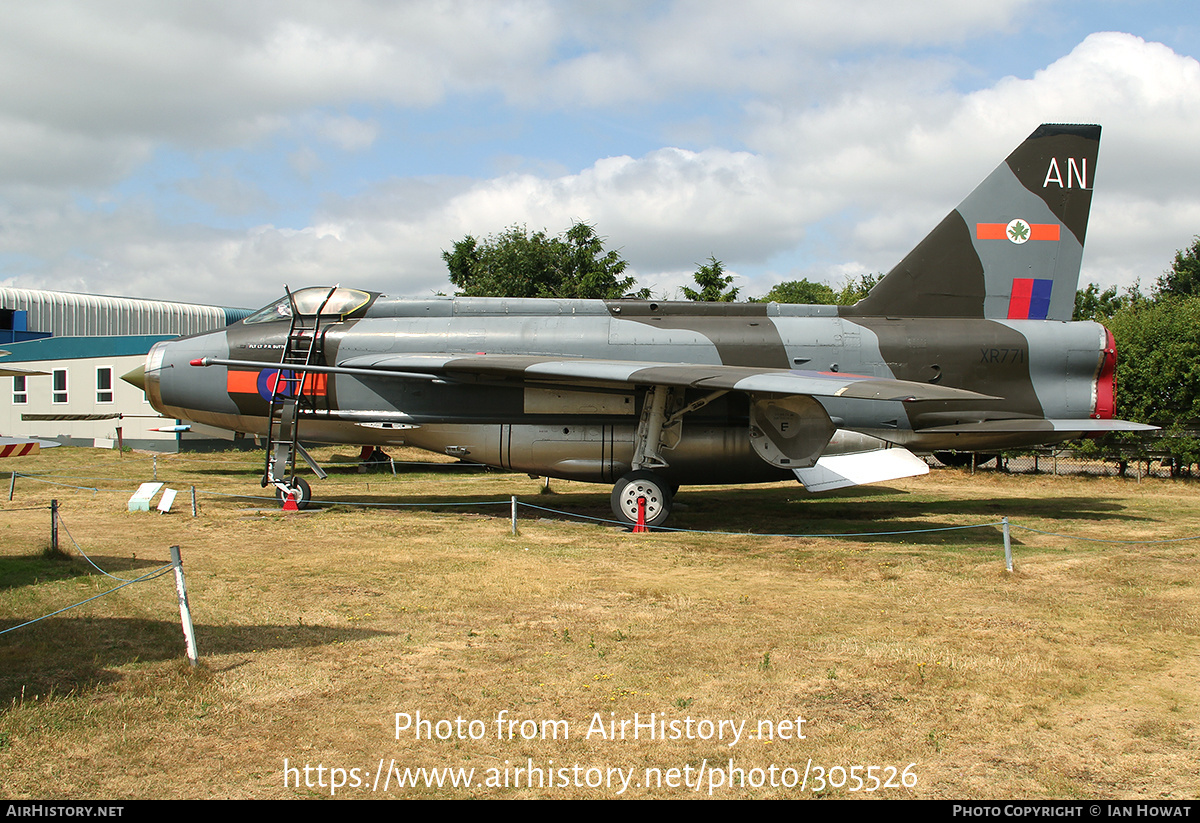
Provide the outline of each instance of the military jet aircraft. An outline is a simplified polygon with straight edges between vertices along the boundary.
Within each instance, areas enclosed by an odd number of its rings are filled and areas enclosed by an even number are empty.
[[[485,298],[404,299],[351,288],[305,287],[222,331],[155,344],[133,382],[143,385],[154,408],[164,415],[267,437],[268,454],[263,483],[306,502],[311,490],[294,472],[297,454],[323,475],[301,446],[302,441],[376,446],[406,444],[530,474],[612,484],[611,508],[624,523],[662,524],[679,485],[766,482],[792,477],[816,492],[926,473],[928,467],[913,451],[987,451],[1052,443],[1102,432],[1152,428],[1113,419],[1116,352],[1112,334],[1096,323],[1071,321],[1092,194],[1100,126],[1043,124],[862,299],[852,306]]]

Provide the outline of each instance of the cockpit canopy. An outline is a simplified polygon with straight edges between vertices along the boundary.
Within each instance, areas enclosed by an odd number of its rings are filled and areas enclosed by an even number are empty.
[[[337,287],[308,287],[285,296],[244,319],[244,324],[254,324],[284,320],[291,320],[294,311],[302,316],[311,316],[319,314],[323,317],[345,317],[364,307],[371,299],[370,293],[361,290]]]

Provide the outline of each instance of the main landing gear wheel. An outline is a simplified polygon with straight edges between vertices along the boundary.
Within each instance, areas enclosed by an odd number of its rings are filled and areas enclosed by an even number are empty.
[[[311,489],[309,484],[303,479],[295,476],[291,481],[292,490],[296,496],[295,500],[297,508],[303,510],[308,506],[311,500]],[[277,487],[276,492],[278,498],[282,504],[286,504],[287,494],[282,490]]]
[[[638,521],[638,498],[645,498],[645,525],[649,527],[661,526],[669,516],[672,505],[672,492],[669,484],[653,472],[646,470],[638,470],[625,475],[615,484],[611,497],[612,510],[618,519],[630,525],[636,525]]]

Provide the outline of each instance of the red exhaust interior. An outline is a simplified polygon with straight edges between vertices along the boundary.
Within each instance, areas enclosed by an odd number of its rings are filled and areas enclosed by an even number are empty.
[[[1115,403],[1116,381],[1115,371],[1117,360],[1117,354],[1115,340],[1111,332],[1105,328],[1106,337],[1102,361],[1097,375],[1096,390],[1096,403],[1092,416],[1096,419],[1113,419],[1115,411]]]

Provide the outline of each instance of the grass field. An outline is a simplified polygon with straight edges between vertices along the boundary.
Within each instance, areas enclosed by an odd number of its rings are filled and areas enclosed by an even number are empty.
[[[1015,573],[1006,573],[999,527],[880,536],[794,537],[688,533],[631,534],[609,525],[522,506],[518,536],[510,535],[508,499],[607,519],[608,488],[553,481],[551,495],[525,476],[404,468],[395,475],[336,473],[314,484],[317,510],[286,516],[268,502],[228,495],[258,495],[258,454],[160,456],[157,478],[182,491],[171,514],[126,512],[130,491],[156,471],[148,455],[59,448],[3,467],[42,478],[17,477],[14,500],[0,502],[0,628],[7,628],[118,586],[77,557],[72,540],[110,574],[129,579],[168,562],[170,545],[181,545],[201,660],[194,670],[186,660],[172,575],[141,583],[0,638],[0,795],[6,798],[643,797],[1193,798],[1199,795],[1200,541],[1128,545],[1080,540],[1163,540],[1200,535],[1200,484],[1185,481],[979,475],[956,472],[811,498],[797,485],[682,489],[673,527],[764,535],[887,532],[1012,521]],[[66,559],[47,557],[50,498],[60,501]],[[191,517],[189,487],[199,489],[200,517]],[[323,449],[319,457],[337,467],[340,453]],[[359,503],[417,505],[360,509]],[[450,785],[471,769],[469,787]]]

